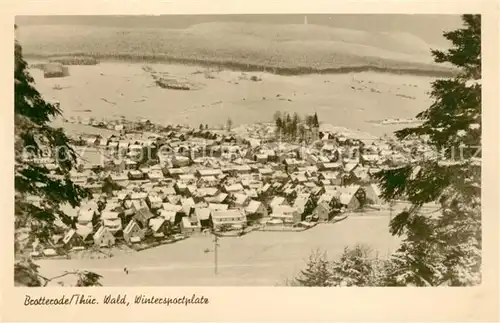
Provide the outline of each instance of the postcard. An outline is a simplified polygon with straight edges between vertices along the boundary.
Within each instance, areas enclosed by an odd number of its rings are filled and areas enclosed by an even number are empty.
[[[3,231],[4,245],[2,305],[5,321],[432,321],[494,321],[498,319],[498,165],[499,11],[494,2],[340,2],[332,4],[297,1],[274,3],[122,1],[94,1],[95,7],[77,1],[20,2],[11,6],[5,21],[4,69],[14,68],[14,88],[9,75],[2,89],[4,104],[4,139]]]

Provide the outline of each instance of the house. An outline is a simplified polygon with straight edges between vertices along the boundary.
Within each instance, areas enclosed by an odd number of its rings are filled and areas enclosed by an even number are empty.
[[[375,174],[376,174],[382,170],[381,168],[375,167],[370,167],[368,171],[370,178],[373,179]]]
[[[196,193],[198,189],[196,185],[189,185],[188,184],[186,193],[190,196],[195,196]]]
[[[281,171],[277,171],[272,174],[272,180],[275,181],[284,181],[288,180],[289,176],[285,172]]]
[[[140,201],[145,203],[145,201],[143,201],[147,198],[148,194],[149,193],[143,192],[133,192],[130,196],[131,200]]]
[[[196,204],[193,198],[185,198],[181,200],[182,211],[187,215],[188,215],[191,213],[191,209],[194,208]]]
[[[177,215],[177,212],[171,211],[159,210],[158,212],[160,217],[164,218],[165,220],[170,222],[172,225],[175,224],[176,219]]]
[[[211,176],[215,177],[223,174],[221,169],[199,169],[201,170],[197,170],[196,175],[201,178],[202,177],[206,177]]]
[[[318,169],[316,166],[312,165],[313,166],[306,166],[305,169],[306,174],[310,177],[313,176],[317,176],[319,170]]]
[[[307,203],[311,203],[310,199],[310,195],[306,193],[300,193],[302,194],[298,194],[297,197],[294,202],[293,207],[297,209],[301,214],[305,211]]]
[[[135,220],[131,220],[127,225],[123,231],[123,236],[124,240],[128,243],[137,242],[143,240],[144,238],[145,233],[143,229],[141,229],[139,225]]]
[[[76,230],[74,229],[70,229],[65,235],[62,241],[65,249],[69,250],[75,247],[79,247],[84,245],[82,237],[78,235]]]
[[[327,163],[321,163],[319,169],[322,171],[334,171],[339,170],[342,168],[342,164],[339,162],[329,162]]]
[[[101,215],[101,218],[103,226],[107,228],[112,234],[114,234],[121,230],[122,230],[122,223],[118,212],[107,211],[103,211]]]
[[[118,150],[120,154],[124,154],[128,152],[128,148],[130,144],[130,142],[123,140],[122,140],[118,142]]]
[[[349,210],[352,210],[356,209],[360,207],[360,205],[359,201],[354,194],[346,193],[341,193],[339,199],[342,206]]]
[[[276,196],[271,200],[270,205],[271,209],[272,208],[276,206],[282,205],[286,205],[287,203],[285,198],[280,196]]]
[[[162,210],[170,212],[174,212],[176,213],[182,211],[182,206],[177,204],[167,203],[162,203]]]
[[[182,167],[189,166],[190,162],[191,162],[190,158],[183,156],[176,155],[172,158],[172,162],[175,167]]]
[[[227,199],[229,195],[225,193],[219,193],[219,194],[213,197],[206,197],[205,200],[210,203],[216,203],[220,204],[225,202]]]
[[[348,162],[350,163],[346,163],[344,167],[344,172],[347,173],[353,172],[359,165],[357,162]]]
[[[157,217],[155,218],[151,218],[149,221],[149,227],[151,230],[155,238],[162,238],[168,233],[169,223],[165,218],[161,217]]]
[[[98,183],[94,183],[92,184],[84,184],[83,186],[84,188],[89,190],[90,191],[94,194],[97,194],[102,193],[102,185]]]
[[[90,209],[83,209],[85,210],[80,209],[78,212],[78,216],[77,220],[79,224],[84,225],[91,223],[92,225],[93,220],[97,217],[96,210],[92,209],[88,208]]]
[[[105,137],[101,137],[98,141],[98,146],[102,149],[106,148],[108,144],[109,140],[109,138]]]
[[[223,211],[228,209],[228,205],[226,204],[213,203],[209,203],[208,208],[212,211]]]
[[[209,222],[211,210],[210,208],[206,207],[201,208],[197,207],[194,211],[194,215],[198,220],[201,226],[203,227],[207,227],[209,226]]]
[[[270,215],[271,219],[278,219],[282,221],[286,224],[293,224],[298,223],[302,221],[302,215],[300,211],[296,208],[286,205],[279,205],[272,208],[272,214]]]
[[[128,154],[126,154],[130,157],[135,157],[139,155],[143,152],[143,146],[142,146],[139,144],[130,144],[128,147]]]
[[[162,203],[163,203],[162,199],[156,194],[149,194],[146,199],[146,203],[147,203],[150,209],[158,209],[162,207]]]
[[[272,186],[268,183],[265,184],[265,185],[260,188],[260,192],[265,194],[266,193],[268,192],[271,187]]]
[[[368,165],[375,165],[379,164],[381,158],[379,155],[375,154],[363,154],[362,156],[362,160],[363,164]]]
[[[198,188],[196,192],[196,196],[201,197],[205,197],[207,196],[212,197],[217,195],[218,193],[219,195],[219,191],[217,188],[213,187],[201,187],[203,188]]]
[[[139,223],[143,228],[147,226],[149,219],[153,218],[154,216],[145,202],[140,200],[136,200],[138,201],[133,201],[133,208],[135,211],[134,217]]]
[[[245,211],[247,215],[247,217],[251,215],[257,215],[260,217],[267,217],[268,213],[267,209],[263,203],[259,201],[251,200],[247,206],[246,205]]]
[[[192,174],[183,174],[179,175],[179,180],[183,183],[187,184],[188,185],[195,184],[196,182],[196,177]]]
[[[134,161],[129,159],[127,159],[123,162],[125,162],[125,170],[131,170],[136,169],[137,165],[138,164]]]
[[[96,245],[100,247],[109,247],[114,245],[115,243],[115,238],[111,232],[105,227],[101,226],[96,232],[93,237],[94,243]]]
[[[382,202],[381,195],[381,190],[380,188],[377,184],[373,183],[362,187],[365,193],[366,198],[369,204],[379,204]]]
[[[304,173],[300,173],[298,174],[292,174],[291,177],[292,181],[297,184],[307,182],[308,179],[307,178]]]
[[[168,195],[167,197],[166,195],[166,200],[168,203],[175,204],[179,204],[182,198],[182,196],[180,195]]]
[[[204,176],[206,177],[201,177],[198,182],[200,184],[206,186],[214,186],[218,184],[219,182],[219,181],[216,177],[212,176]]]
[[[189,216],[183,217],[180,223],[180,225],[181,233],[191,235],[193,234],[201,231],[201,225],[198,219],[194,214],[193,216]]]
[[[234,173],[239,174],[249,174],[251,171],[251,167],[248,165],[245,164],[241,165],[237,165],[233,167],[233,169]]]
[[[185,183],[178,181],[174,184],[174,188],[177,194],[181,194],[179,195],[186,194],[188,191],[188,185]]]
[[[322,200],[324,201],[318,202],[318,203],[312,214],[312,215],[318,219],[318,221],[325,222],[329,221],[330,219],[330,207],[328,201]]]
[[[162,187],[161,190],[165,196],[174,195],[176,195],[176,192],[174,187],[172,186],[168,186],[170,187]]]
[[[86,182],[87,178],[88,178],[92,175],[91,173],[87,171],[85,172],[81,172],[74,170],[73,169],[70,173],[70,176],[73,181],[77,181]]]
[[[65,68],[62,64],[58,63],[47,63],[43,65],[44,78],[51,78],[66,77]]]
[[[268,155],[264,153],[260,153],[258,154],[253,154],[253,160],[256,162],[262,163],[266,163],[268,160]]]
[[[212,211],[210,216],[214,230],[218,231],[226,229],[241,229],[245,227],[247,221],[246,216],[242,210],[236,209],[230,209],[228,210]]]
[[[161,170],[154,170],[154,169],[148,171],[147,176],[151,181],[156,182],[161,181],[164,177],[164,176]]]
[[[110,176],[110,180],[115,183],[123,186],[124,185],[129,181],[127,174],[123,173],[120,173],[116,174],[111,174]]]
[[[167,169],[167,171],[166,171],[169,175],[170,176],[174,178],[179,178],[179,176],[184,174],[185,172],[183,168],[170,168],[172,169]]]
[[[225,185],[224,188],[225,192],[228,193],[234,193],[239,192],[244,190],[243,186],[239,183],[235,183],[237,184],[227,185]]]
[[[326,180],[330,182],[331,183],[335,180],[340,178],[340,172],[330,171],[332,172],[321,172],[319,176],[319,179],[322,180]]]
[[[351,173],[357,181],[367,182],[370,178],[370,176],[367,168],[360,166],[358,167],[356,167]]]
[[[44,248],[42,252],[44,256],[49,257],[57,256],[57,254],[56,250],[55,250],[51,248],[46,248],[45,250]]]
[[[137,170],[129,170],[127,176],[128,174],[128,179],[133,180],[140,180],[144,179],[144,175],[141,171]]]
[[[237,193],[233,195],[233,199],[234,207],[239,208],[245,208],[251,200],[249,196],[245,194],[239,193]]]
[[[76,223],[76,230],[77,234],[81,237],[84,243],[87,244],[91,243],[93,241],[92,239],[93,227],[92,223],[89,223],[85,225],[82,225],[78,223]]]
[[[257,190],[258,189],[247,189],[246,191],[245,189],[245,194],[251,198],[256,199],[259,197]]]
[[[285,161],[284,159],[283,163],[287,172],[292,172],[296,171],[301,164],[299,161],[293,158],[285,158]]]

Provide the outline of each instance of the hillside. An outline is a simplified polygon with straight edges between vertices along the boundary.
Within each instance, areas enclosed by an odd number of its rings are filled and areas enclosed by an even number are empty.
[[[373,32],[359,31],[315,25],[276,25],[227,22],[223,23],[202,23],[183,29],[137,28],[126,28],[67,25],[20,26],[17,37],[21,41],[26,57],[46,57],[60,55],[91,55],[104,59],[142,60],[205,65],[219,65],[238,70],[265,70],[279,74],[331,73],[357,72],[369,70],[388,72],[444,76],[450,75],[451,69],[433,64],[430,54],[430,45],[416,36],[406,33]]]
[[[382,125],[373,121],[396,118],[405,119],[412,118],[432,103],[429,98],[430,84],[436,78],[423,76],[386,74],[369,72],[362,73],[289,76],[258,72],[244,72],[203,68],[176,64],[133,63],[127,62],[103,62],[93,66],[69,66],[69,76],[60,78],[45,78],[40,69],[30,69],[39,90],[47,100],[54,100],[60,102],[65,118],[116,118],[123,116],[130,120],[139,117],[150,119],[162,124],[188,124],[196,128],[201,123],[214,127],[223,126],[228,118],[232,119],[235,125],[270,121],[277,110],[304,115],[316,111],[322,122],[380,136],[403,127],[396,124]],[[164,88],[156,83],[155,75],[173,83],[191,84],[196,88],[186,91]],[[38,62],[27,60],[31,65]],[[260,81],[253,81],[253,76]]]

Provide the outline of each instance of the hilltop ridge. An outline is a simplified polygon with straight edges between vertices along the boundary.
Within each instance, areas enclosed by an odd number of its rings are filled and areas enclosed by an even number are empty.
[[[138,60],[201,65],[216,65],[238,70],[265,70],[280,74],[341,73],[371,70],[396,73],[422,74],[436,76],[446,76],[454,74],[450,68],[432,63],[430,49],[435,47],[412,34],[396,32],[370,32],[313,25],[305,25],[291,24],[281,25],[223,22],[225,23],[201,23],[184,29],[146,28],[129,28],[55,25],[21,26],[18,37],[22,44],[26,57],[48,57],[60,55],[86,55],[106,59]]]

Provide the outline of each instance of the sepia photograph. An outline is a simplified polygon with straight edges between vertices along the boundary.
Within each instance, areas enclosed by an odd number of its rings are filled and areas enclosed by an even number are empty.
[[[477,286],[481,284],[481,123],[481,15],[381,14],[305,14],[185,15],[15,16],[14,128],[15,134],[15,257],[13,277],[16,286],[98,286],[115,287],[172,286],[381,287]],[[121,302],[120,296],[107,302]]]

